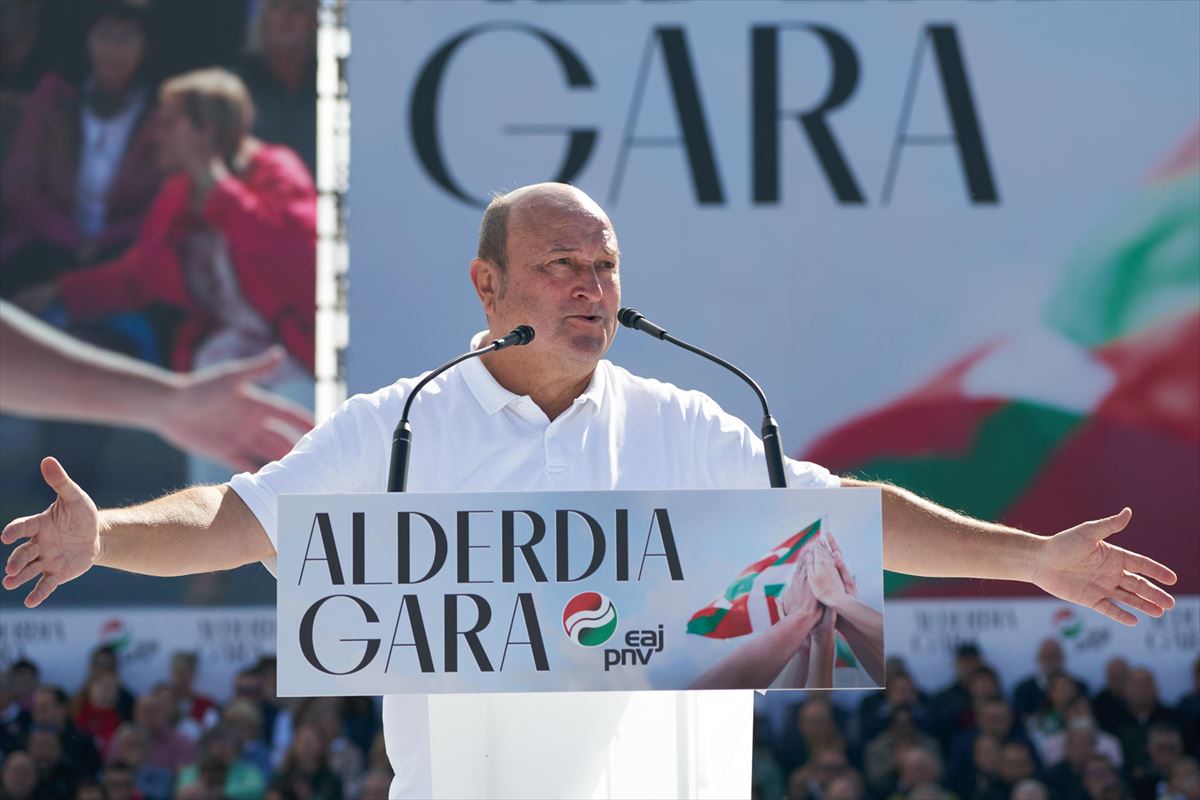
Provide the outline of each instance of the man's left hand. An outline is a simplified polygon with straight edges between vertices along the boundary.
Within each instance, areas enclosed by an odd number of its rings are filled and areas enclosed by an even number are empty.
[[[1125,528],[1133,514],[1128,507],[1115,516],[1078,525],[1044,540],[1034,565],[1032,582],[1048,593],[1065,600],[1091,608],[1125,625],[1132,626],[1138,620],[1133,614],[1118,606],[1118,602],[1157,618],[1175,605],[1174,597],[1150,581],[1173,585],[1178,578],[1173,571],[1154,560],[1108,543],[1107,538]]]

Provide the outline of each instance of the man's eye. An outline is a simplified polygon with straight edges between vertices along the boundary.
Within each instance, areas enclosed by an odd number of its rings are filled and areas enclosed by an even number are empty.
[[[597,267],[599,269],[609,271],[614,271],[618,268],[615,262],[608,261],[598,262]]]

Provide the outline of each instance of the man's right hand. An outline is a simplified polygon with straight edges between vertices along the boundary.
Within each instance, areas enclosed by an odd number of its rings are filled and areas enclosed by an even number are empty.
[[[100,559],[100,525],[99,512],[90,497],[70,478],[61,464],[54,457],[46,457],[40,466],[43,477],[57,495],[57,499],[42,513],[17,519],[6,526],[0,538],[4,544],[12,544],[22,539],[28,540],[15,549],[9,557],[2,584],[5,589],[14,590],[40,574],[40,580],[24,601],[29,609],[38,606],[59,586],[83,574]]]

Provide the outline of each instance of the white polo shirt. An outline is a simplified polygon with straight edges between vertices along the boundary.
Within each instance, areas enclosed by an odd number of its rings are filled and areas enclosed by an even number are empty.
[[[479,359],[471,359],[444,373],[423,389],[409,413],[413,434],[407,487],[409,491],[488,491],[639,490],[705,488],[765,488],[769,485],[762,441],[741,421],[729,415],[705,394],[636,376],[606,360],[600,361],[586,391],[552,422],[528,396],[518,396],[502,387]],[[230,482],[278,547],[276,499],[279,494],[384,492],[386,488],[392,434],[406,397],[419,378],[401,380],[374,393],[351,397],[331,418],[304,437],[288,455],[256,472],[237,475]],[[388,753],[397,774],[392,796],[431,797],[427,704],[424,696],[385,696],[383,714]],[[603,693],[558,695],[554,706],[560,713],[538,720],[552,739],[558,727],[563,741],[578,740],[578,720],[595,718],[588,706],[616,702],[638,703],[638,694]],[[789,487],[837,487],[840,481],[821,466],[788,459]],[[472,760],[488,756],[462,747],[456,755],[468,769]],[[647,740],[643,749],[653,750],[657,743]]]

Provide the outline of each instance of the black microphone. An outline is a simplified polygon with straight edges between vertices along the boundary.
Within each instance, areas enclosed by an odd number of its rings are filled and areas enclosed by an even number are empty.
[[[758,384],[738,367],[706,351],[670,335],[664,328],[649,321],[637,310],[630,308],[621,308],[618,313],[618,319],[622,325],[644,332],[658,339],[669,342],[718,364],[734,373],[749,385],[755,392],[763,408],[763,417],[761,431],[771,488],[787,488],[787,483],[779,425],[770,413],[765,396]]]
[[[484,346],[458,356],[435,369],[419,382],[408,395],[401,418],[395,429],[393,436],[387,487],[387,492],[403,492],[406,488],[406,476],[412,437],[412,433],[408,418],[412,403],[418,393],[432,380],[447,370],[463,361],[511,346],[526,345],[534,339],[534,329],[527,325],[520,325],[504,337],[496,339]]]

